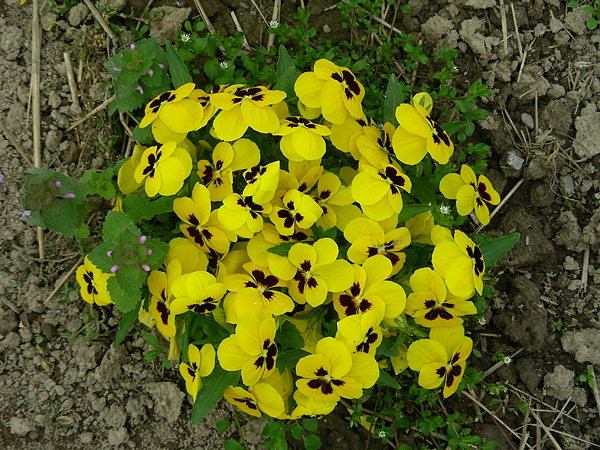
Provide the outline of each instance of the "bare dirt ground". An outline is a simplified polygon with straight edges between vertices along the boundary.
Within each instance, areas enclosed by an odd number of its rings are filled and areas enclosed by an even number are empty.
[[[567,9],[565,1],[427,0],[409,0],[413,12],[398,19],[396,27],[416,35],[428,56],[441,44],[459,49],[457,87],[464,88],[481,76],[494,94],[481,106],[492,113],[477,125],[478,138],[492,147],[487,174],[503,197],[517,188],[486,229],[493,237],[519,231],[522,239],[494,273],[498,280],[486,314],[487,326],[470,325],[483,358],[470,360],[482,372],[495,365],[491,357],[497,350],[514,357],[512,362],[493,371],[485,381],[502,383],[511,388],[491,410],[517,433],[514,437],[487,414],[475,432],[502,443],[503,448],[519,448],[524,416],[516,408],[519,394],[531,404],[528,446],[540,441],[546,432],[534,426],[538,420],[553,430],[553,437],[562,449],[598,448],[600,441],[599,396],[585,383],[575,383],[575,376],[586,374],[589,365],[600,371],[600,161],[600,31],[587,31],[583,9]],[[159,362],[142,361],[148,348],[144,338],[132,334],[120,348],[110,348],[119,318],[117,310],[92,309],[80,299],[73,275],[51,300],[47,300],[57,283],[76,263],[81,252],[72,241],[52,233],[45,234],[46,258],[39,260],[36,232],[21,221],[20,189],[29,167],[5,133],[0,133],[0,170],[7,188],[0,187],[0,446],[4,450],[134,448],[139,449],[218,449],[234,432],[217,433],[214,422],[231,417],[228,405],[220,405],[200,425],[190,426],[191,401],[176,370],[165,371]],[[74,131],[65,132],[71,124],[110,97],[110,79],[101,66],[107,56],[107,37],[82,2],[62,15],[50,10],[48,2],[42,2],[41,84],[43,164],[72,176],[116,162],[125,152],[121,126],[102,112]],[[31,34],[32,5],[14,0],[0,2],[0,119],[26,153],[32,153],[32,121],[30,112]],[[201,3],[216,28],[226,35],[236,33],[229,11],[235,12],[251,46],[267,43],[265,25],[252,4],[236,0],[205,0]],[[319,427],[323,448],[365,449],[366,435],[346,429],[343,410],[324,419]],[[318,33],[333,39],[349,38],[349,30],[342,30],[334,0],[305,2]],[[167,7],[174,13],[150,22],[151,34],[165,37],[185,19],[199,16],[192,1],[159,1],[152,7]],[[114,24],[135,23],[118,15],[140,17],[146,1],[102,0],[100,7]],[[79,109],[70,98],[63,52],[70,52],[77,81]],[[252,448],[261,448],[263,421],[250,421],[244,427],[245,438]],[[472,417],[478,412],[472,401],[463,397],[452,405]],[[293,3],[283,1],[282,21],[292,22]],[[504,42],[500,4],[504,3],[508,37]],[[271,16],[272,2],[257,1],[266,17]],[[129,30],[119,34],[123,44],[133,39]],[[481,403],[487,405],[493,397],[478,392]],[[544,446],[556,448],[548,438]]]

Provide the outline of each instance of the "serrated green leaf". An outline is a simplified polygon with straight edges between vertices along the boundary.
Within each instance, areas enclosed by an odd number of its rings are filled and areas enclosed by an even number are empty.
[[[407,204],[409,205],[404,205],[398,217],[398,223],[404,222],[418,215],[431,210],[431,206],[427,205],[411,204]]]
[[[296,244],[296,242],[286,242],[277,245],[266,250],[270,253],[272,253],[281,256],[287,257],[288,253],[292,246]]]
[[[132,131],[132,139],[141,145],[146,145],[154,143],[153,136],[151,130],[151,125],[144,128],[140,128],[136,124],[136,127]]]
[[[151,255],[147,255],[145,262],[153,270],[157,269],[158,267],[165,259],[169,250],[169,245],[156,239],[149,239],[143,244],[152,251]]]
[[[90,253],[87,255],[89,260],[101,271],[107,274],[111,274],[111,269],[114,265],[114,261],[107,254],[107,252],[114,250],[114,243],[105,243],[98,246]]]
[[[166,46],[167,61],[168,63],[172,81],[175,88],[176,89],[188,83],[192,83],[192,79],[189,74],[188,70],[181,58],[173,46],[167,41]]]
[[[123,200],[123,207],[128,216],[135,222],[142,220],[149,220],[158,215],[174,211],[173,210],[174,197],[160,197],[155,200],[150,200],[146,195],[126,195]]]
[[[486,268],[492,267],[500,259],[513,248],[520,238],[520,233],[514,233],[507,236],[503,236],[488,242],[482,244],[480,247],[481,252],[482,252]]]
[[[392,74],[389,79],[385,95],[384,116],[385,121],[389,122],[395,126],[399,126],[395,116],[395,112],[397,107],[404,102],[405,98],[401,85],[394,74]]]
[[[220,365],[216,365],[212,373],[203,380],[203,386],[198,393],[195,400],[191,417],[192,424],[197,424],[212,410],[217,403],[222,398],[225,391],[230,385],[236,385],[239,379],[240,372],[229,372],[222,369]]]
[[[289,321],[285,321],[280,327],[277,331],[275,339],[277,343],[281,344],[282,348],[286,349],[290,348],[299,349],[305,346],[304,340],[302,336],[294,324]]]
[[[129,295],[122,289],[120,285],[117,281],[117,277],[110,277],[107,283],[108,290],[112,300],[116,307],[123,313],[129,312],[139,305],[141,301],[141,297],[139,289],[133,295]]]
[[[116,334],[115,341],[113,344],[113,348],[115,348],[122,342],[133,325],[137,319],[141,305],[139,301],[135,308],[134,308],[128,312],[122,314],[122,317],[119,323],[118,329]]]
[[[75,231],[74,236],[75,238],[80,239],[85,239],[90,236],[90,231],[88,226],[84,223],[82,223],[80,227]]]
[[[395,389],[399,389],[401,388],[397,381],[392,378],[385,370],[380,369],[380,374],[376,384],[382,386],[389,387]]]
[[[121,266],[116,273],[116,280],[123,291],[128,295],[134,295],[138,292],[146,278],[146,272],[139,266],[128,267],[126,266]]]
[[[276,363],[276,367],[282,370],[287,369],[293,369],[296,365],[299,360],[303,357],[309,355],[309,353],[305,351],[298,349],[293,348],[282,352],[277,356]]]
[[[125,213],[116,211],[110,211],[106,216],[104,225],[103,226],[103,238],[106,243],[115,242],[119,237],[128,227],[133,226],[133,222]]]

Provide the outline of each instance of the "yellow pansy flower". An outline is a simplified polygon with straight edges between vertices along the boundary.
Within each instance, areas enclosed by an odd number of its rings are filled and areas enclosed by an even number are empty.
[[[83,265],[79,266],[76,272],[76,279],[80,286],[80,293],[82,297],[86,302],[91,304],[95,303],[100,306],[103,306],[112,303],[107,287],[107,282],[110,277],[114,276],[114,273],[106,274],[102,272],[90,261],[86,254]]]
[[[158,194],[165,196],[175,195],[181,189],[186,178],[190,175],[192,166],[192,160],[190,154],[185,150],[178,147],[174,141],[170,141],[158,148],[155,146],[146,149],[142,154],[141,159],[134,172],[134,176],[136,183],[144,183],[146,192],[149,197],[153,197]]]
[[[434,245],[431,239],[431,234],[432,230],[435,225],[434,219],[431,211],[426,211],[406,221],[405,224],[409,231],[411,236],[411,242],[432,245]]]
[[[313,398],[320,402],[326,403],[337,402],[341,397],[352,399],[362,397],[363,389],[367,389],[373,386],[379,377],[379,368],[374,358],[362,352],[351,354],[345,344],[331,337],[326,337],[317,342],[316,353],[302,358],[298,362],[296,366],[296,374],[301,378],[295,382],[298,390],[308,398]]]
[[[365,162],[374,167],[381,167],[394,163],[392,158],[393,152],[392,142],[395,131],[395,127],[389,122],[385,122],[383,129],[383,135],[378,129],[376,130],[371,126],[365,133],[356,140],[356,144],[357,150],[360,155],[360,161]]]
[[[195,402],[197,394],[202,387],[202,378],[206,377],[211,374],[215,366],[215,352],[214,347],[210,344],[204,344],[200,350],[194,344],[189,344],[188,349],[188,363],[181,363],[179,367],[180,373],[184,379],[186,384],[186,390],[192,397]]]
[[[312,160],[318,159],[325,155],[326,145],[323,136],[328,136],[332,133],[330,129],[322,125],[316,124],[300,116],[289,116],[281,120],[279,129],[272,134],[283,137],[280,142],[280,148],[284,156],[288,159],[293,161]]]
[[[240,387],[234,387],[230,386],[224,393],[224,398],[233,405],[237,406],[242,411],[252,416],[260,418],[262,412],[275,419],[285,413],[284,401],[274,387],[266,383],[259,383],[249,387],[247,391]]]
[[[291,419],[296,420],[302,418],[312,418],[316,416],[330,414],[335,408],[337,404],[337,401],[331,402],[326,402],[320,401],[315,398],[310,398],[300,392],[300,390],[295,390],[293,397],[296,403],[296,407],[290,415]]]
[[[174,337],[176,333],[175,316],[170,310],[170,305],[173,299],[171,288],[174,281],[181,276],[182,271],[180,261],[174,260],[167,265],[166,272],[158,271],[152,271],[147,281],[149,290],[151,295],[151,300],[149,310],[156,322],[158,330],[167,338]]]
[[[278,129],[280,121],[270,105],[281,102],[286,96],[284,91],[270,90],[262,86],[245,88],[239,87],[233,92],[222,92],[211,95],[211,101],[214,106],[222,110],[216,117],[213,124],[217,138],[226,141],[233,141],[241,138],[249,127],[260,133],[272,133]]]
[[[262,204],[269,202],[273,199],[279,183],[280,171],[280,161],[275,161],[264,166],[256,165],[250,168],[243,173],[243,177],[247,184],[243,191],[243,195],[247,197],[250,195],[255,203]]]
[[[362,171],[353,178],[352,185],[352,195],[355,201],[359,203],[364,213],[370,218],[377,221],[388,219],[402,210],[403,204],[401,190],[410,192],[412,184],[409,178],[403,174],[400,168],[393,165],[388,165],[378,168],[365,164],[361,166]]]
[[[392,143],[396,155],[401,162],[410,165],[416,165],[429,153],[434,160],[441,164],[446,164],[453,153],[454,147],[449,137],[442,127],[434,121],[423,107],[419,104],[411,105],[402,103],[396,110],[395,115],[399,125],[394,134]]]
[[[440,182],[439,189],[445,198],[458,200],[456,204],[458,213],[462,216],[467,216],[474,210],[477,217],[483,226],[489,224],[490,218],[489,210],[485,202],[487,202],[493,205],[498,205],[500,201],[500,196],[494,188],[488,178],[482,175],[477,178],[472,168],[467,165],[461,165],[460,175],[454,173],[445,175]]]
[[[449,291],[456,296],[468,298],[472,295],[475,289],[481,296],[483,289],[483,283],[482,278],[485,271],[485,263],[481,251],[466,234],[459,230],[456,230],[453,239],[447,239],[436,244],[432,256],[432,261],[434,269],[444,279]]]
[[[132,156],[123,164],[119,170],[117,180],[119,188],[123,194],[128,195],[133,193],[137,190],[144,184],[144,180],[141,182],[137,182],[134,175],[137,167],[140,164],[142,156],[147,148],[139,145],[135,145],[133,151]]]
[[[157,118],[170,130],[176,133],[185,134],[198,128],[203,116],[203,108],[199,102],[186,98],[191,94],[195,87],[194,83],[188,83],[175,90],[165,92],[160,95],[147,104],[145,111],[145,115],[139,125],[140,128],[144,128],[154,122]]]
[[[333,145],[339,150],[346,153],[350,153],[357,161],[361,159],[361,155],[358,150],[357,143],[359,139],[366,136],[370,139],[376,139],[380,132],[378,127],[374,121],[361,114],[360,116],[354,117],[347,117],[343,123],[339,124],[332,124],[330,138]]]
[[[338,322],[337,327],[336,339],[345,343],[348,348],[352,353],[361,352],[374,356],[377,348],[381,344],[383,337],[382,330],[379,325],[383,318],[383,311],[379,309],[372,309],[363,314],[348,316]]]
[[[415,271],[410,280],[410,285],[413,292],[407,297],[406,312],[413,317],[417,324],[431,328],[443,326],[450,327],[462,325],[463,319],[459,316],[478,314],[475,305],[466,298],[458,297],[449,293],[442,277],[430,268],[422,268]]]
[[[343,186],[339,177],[332,173],[325,173],[320,177],[316,192],[313,192],[312,197],[319,205],[323,211],[321,217],[317,220],[316,224],[325,230],[337,226],[342,232],[349,222],[361,216],[362,213],[358,207],[353,204],[354,200],[351,194],[351,190],[349,186]]]
[[[407,352],[407,348],[405,345],[396,346],[399,352],[398,356],[391,356],[390,359],[395,375],[399,375],[402,372],[408,368]]]
[[[208,265],[208,259],[205,253],[190,240],[186,238],[178,237],[172,239],[169,243],[169,250],[164,264],[167,268],[171,261],[177,260],[180,264],[182,274],[198,271],[206,270]]]
[[[412,370],[419,371],[419,385],[427,389],[435,389],[443,383],[443,396],[446,398],[455,393],[458,386],[464,375],[466,361],[472,350],[473,341],[469,338],[464,336],[464,330],[462,326],[448,328],[442,327],[432,329],[428,339],[423,339],[413,342],[408,349],[407,358],[409,366]]]
[[[296,189],[291,189],[285,194],[280,202],[276,202],[269,217],[279,233],[285,235],[292,235],[297,227],[303,229],[308,229],[314,224],[322,214],[322,209],[312,198]]]
[[[282,170],[280,175],[280,179],[278,187],[278,196],[279,198],[283,197],[284,193],[292,189],[296,189],[303,193],[307,193],[318,182],[324,171],[324,169],[321,165],[321,159],[317,159],[310,161],[306,160],[300,161],[289,161],[288,166],[289,172]]]
[[[233,231],[239,236],[250,239],[257,233],[261,232],[264,224],[262,215],[267,215],[271,213],[272,207],[271,203],[259,204],[255,203],[251,197],[247,197],[234,193],[232,193],[223,200],[223,204],[218,210],[218,214],[219,220],[227,230]]]
[[[225,285],[217,282],[216,278],[211,274],[205,271],[198,271],[183,275],[174,280],[171,286],[171,292],[174,298],[170,305],[170,310],[172,314],[177,315],[190,311],[201,314],[209,313],[213,311],[217,308],[219,301],[226,291]]]
[[[228,371],[241,371],[242,380],[245,385],[250,386],[254,385],[264,378],[270,375],[274,371],[278,350],[275,341],[276,327],[275,320],[269,315],[261,320],[252,314],[240,318],[233,334],[221,342],[217,352],[218,358],[222,368]]]
[[[359,117],[363,115],[361,103],[365,95],[365,91],[363,86],[349,69],[338,66],[332,62],[325,59],[319,59],[314,66],[314,71],[301,74],[296,81],[294,87],[295,92],[302,103],[311,108],[321,108],[322,116],[328,121],[335,124],[342,124],[348,115]]]

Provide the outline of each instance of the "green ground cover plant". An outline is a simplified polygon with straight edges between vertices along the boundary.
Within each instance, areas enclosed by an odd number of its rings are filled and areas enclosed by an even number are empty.
[[[151,38],[127,46],[105,65],[115,80],[116,101],[111,107],[136,119],[134,154],[103,172],[88,171],[80,181],[40,168],[31,173],[23,190],[24,221],[78,238],[86,261],[76,272],[82,298],[97,308],[113,304],[122,314],[114,346],[119,345],[133,327],[152,347],[145,360],[160,358],[167,369],[175,362],[194,403],[191,421],[198,424],[223,397],[233,405],[233,420],[216,423],[220,432],[235,424],[240,433],[240,441],[226,441],[225,449],[246,448],[240,422],[263,416],[272,418],[263,431],[267,448],[286,449],[289,437],[303,441],[305,449],[319,449],[318,418],[344,405],[351,426],[364,426],[372,438],[408,450],[401,438],[409,436],[421,445],[442,440],[451,449],[496,447],[471,434],[473,418],[445,410],[442,400],[482,382],[482,375],[466,366],[474,344],[468,333],[468,319],[484,324],[485,298],[493,295],[489,270],[518,241],[518,234],[493,239],[484,235],[467,235],[459,229],[469,215],[485,226],[491,221],[488,206],[501,202],[498,194],[483,173],[488,146],[469,140],[486,111],[476,107],[478,99],[490,93],[479,79],[461,97],[452,84],[456,52],[442,47],[437,55],[426,56],[410,35],[393,36],[369,20],[383,2],[362,0],[338,5],[347,26],[362,25],[349,42],[312,41],[316,31],[308,26],[309,11],[297,8],[297,25],[271,24],[280,45],[242,54],[242,35],[225,38],[207,33],[203,23],[186,23],[178,38],[178,47],[159,48]],[[102,235],[90,232],[83,220],[92,211],[102,217]],[[210,83],[201,90],[192,80],[202,73]],[[441,123],[452,110],[461,120]],[[489,385],[489,393],[501,394],[502,386]],[[429,74],[418,86],[415,72]],[[393,3],[399,15],[408,9]],[[369,45],[369,39],[381,40],[381,46]],[[341,49],[346,58],[333,61]],[[397,66],[405,68],[397,78]]]

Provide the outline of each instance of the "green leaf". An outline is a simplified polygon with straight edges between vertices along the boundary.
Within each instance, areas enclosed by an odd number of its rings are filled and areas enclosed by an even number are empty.
[[[418,199],[422,204],[435,203],[435,197],[437,190],[437,186],[432,178],[425,178],[415,177],[411,179],[412,183],[411,195]]]
[[[238,442],[233,440],[229,440],[224,442],[224,450],[243,450],[243,446]]]
[[[302,421],[302,425],[303,425],[305,429],[312,433],[316,433],[318,426],[318,419],[314,418],[304,418]]]
[[[297,440],[301,438],[304,432],[304,428],[302,426],[298,425],[294,425],[290,428],[290,432],[293,438]]]
[[[225,391],[229,386],[237,384],[241,372],[228,372],[221,368],[220,365],[216,365],[212,373],[204,379],[203,387],[199,391],[195,400],[191,417],[192,424],[197,424],[212,410],[217,403],[222,398]]]
[[[378,385],[388,387],[395,389],[399,389],[401,388],[397,381],[390,376],[385,370],[380,369],[380,374],[378,379],[377,382]]]
[[[115,341],[113,344],[113,348],[115,348],[122,342],[137,319],[141,305],[139,301],[135,308],[128,312],[123,314],[119,323],[118,329],[116,334]]]
[[[121,287],[117,280],[117,277],[110,277],[107,283],[108,290],[111,298],[117,308],[123,313],[129,312],[141,303],[141,295],[139,289],[133,292],[133,296],[130,292],[125,292]]]
[[[306,450],[316,450],[320,448],[322,444],[321,440],[315,435],[308,435],[305,439],[304,443],[305,447]]]
[[[152,133],[151,126],[147,126],[144,128],[140,128],[136,124],[136,127],[132,131],[132,139],[141,145],[146,144],[150,144],[154,142]]]
[[[103,238],[106,243],[115,242],[119,237],[128,227],[133,226],[133,222],[125,213],[121,212],[114,211],[110,211],[106,216],[105,221],[103,227]]]
[[[114,262],[107,254],[108,251],[114,250],[114,243],[105,243],[98,246],[90,253],[88,255],[88,259],[101,271],[107,274],[111,274],[111,269],[114,265]]]
[[[578,8],[580,6],[578,1],[572,0],[568,2],[567,7],[572,8]]]
[[[176,89],[185,84],[193,82],[187,68],[179,55],[172,45],[167,41],[166,44],[167,61],[169,66],[170,73],[173,84]]]
[[[495,441],[489,441],[485,443],[484,443],[478,447],[481,450],[492,450],[498,447],[502,447],[500,446],[502,445]]]
[[[115,187],[112,181],[112,178],[114,174],[114,166],[99,173],[96,172],[95,169],[91,169],[85,172],[81,179],[82,183],[87,183],[86,190],[86,195],[99,195],[106,200],[110,200],[116,196],[116,192]]]
[[[586,25],[589,30],[595,30],[598,24],[596,20],[593,17],[587,20]]]
[[[147,352],[144,357],[144,361],[152,361],[159,355],[161,351],[157,349],[155,349]]]
[[[404,222],[420,214],[431,210],[431,206],[428,205],[410,204],[408,205],[404,205],[398,217],[398,223]]]
[[[277,357],[276,363],[276,367],[282,370],[286,369],[290,369],[294,368],[299,360],[303,357],[309,355],[309,353],[305,351],[298,349],[290,349],[280,353]]]
[[[279,55],[277,63],[277,77],[280,78],[286,73],[290,67],[295,68],[293,61],[289,54],[283,45],[279,45],[278,54]]]
[[[82,223],[80,227],[75,231],[74,236],[75,238],[80,239],[84,239],[90,236],[90,231],[88,227],[85,223]]]
[[[230,427],[231,423],[229,420],[224,420],[226,419],[218,421],[215,424],[215,428],[220,432],[225,432]]]
[[[486,267],[492,267],[500,259],[513,248],[520,238],[520,233],[514,233],[508,236],[504,236],[482,244],[480,247]]]
[[[287,257],[288,253],[292,246],[296,244],[296,242],[284,242],[268,249],[266,250],[270,253],[272,253],[281,256]]]
[[[351,71],[355,73],[358,72],[359,72],[365,68],[367,64],[367,60],[366,58],[362,58],[354,63],[351,68]]]
[[[160,197],[155,200],[151,200],[144,194],[140,195],[128,195],[123,198],[123,209],[134,222],[138,222],[140,220],[149,220],[158,215],[174,211],[173,210],[174,197]]]
[[[384,116],[385,121],[391,123],[395,126],[399,126],[395,116],[395,112],[397,107],[404,102],[405,98],[401,85],[394,74],[392,74],[389,79],[385,95]]]
[[[144,331],[143,334],[145,336],[146,340],[151,346],[155,346],[155,347],[159,346],[159,341],[157,337],[151,333],[147,332]]]
[[[451,122],[441,125],[445,132],[449,135],[447,136],[452,136],[454,134],[458,131],[465,127],[468,123],[467,121],[462,121],[458,122]]]
[[[296,80],[300,74],[296,68],[292,66],[287,69],[281,77],[279,77],[274,87],[275,90],[285,91],[288,99],[295,97],[294,84]]]
[[[277,343],[281,344],[282,347],[286,349],[290,348],[299,349],[305,346],[304,340],[302,336],[294,324],[286,320],[277,331],[275,339]]]

